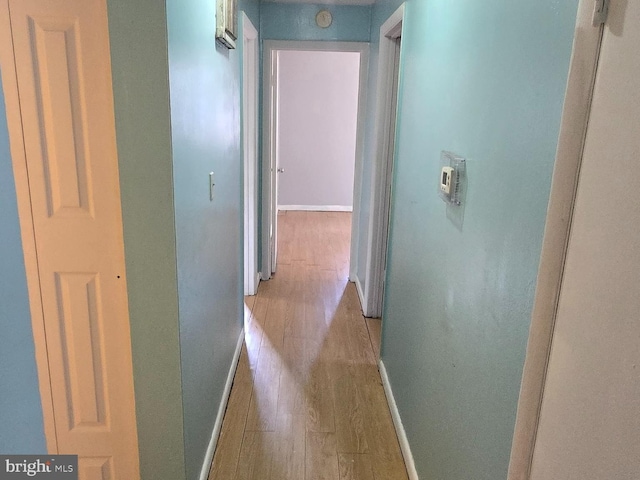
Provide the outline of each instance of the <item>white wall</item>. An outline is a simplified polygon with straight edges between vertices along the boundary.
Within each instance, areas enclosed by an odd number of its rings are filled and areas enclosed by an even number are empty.
[[[286,170],[279,175],[278,205],[284,208],[297,207],[343,207],[350,210],[353,204],[353,192],[359,77],[359,53],[339,52],[281,51],[278,57],[279,64],[278,93],[278,165]]]

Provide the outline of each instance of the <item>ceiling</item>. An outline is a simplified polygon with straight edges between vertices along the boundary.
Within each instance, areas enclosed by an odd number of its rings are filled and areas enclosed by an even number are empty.
[[[283,3],[317,4],[344,5],[369,5],[375,3],[376,0],[261,0],[262,2]]]

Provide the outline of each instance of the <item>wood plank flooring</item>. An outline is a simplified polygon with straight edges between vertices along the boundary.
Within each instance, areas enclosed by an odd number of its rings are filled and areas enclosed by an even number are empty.
[[[214,459],[208,480],[407,480],[407,475],[377,368],[380,337],[380,321],[363,317],[354,285],[348,282],[350,222],[350,213],[286,212],[279,215],[279,254],[276,274],[270,281],[260,283],[257,296],[245,298],[245,339]]]

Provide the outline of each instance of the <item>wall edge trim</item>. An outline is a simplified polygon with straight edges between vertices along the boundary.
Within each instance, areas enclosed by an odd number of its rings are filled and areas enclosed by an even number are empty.
[[[379,361],[379,370],[385,394],[390,411],[406,467],[409,480],[419,480],[410,446],[391,387],[387,373],[382,358]]]
[[[244,340],[244,327],[240,333],[225,385],[222,397],[217,414],[211,437],[204,459],[199,478],[199,480],[207,480],[208,478],[217,444],[221,431],[223,419],[225,414],[240,355]]]

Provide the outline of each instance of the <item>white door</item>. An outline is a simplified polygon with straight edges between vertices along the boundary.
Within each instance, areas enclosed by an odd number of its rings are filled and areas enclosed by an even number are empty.
[[[530,478],[534,480],[634,480],[640,478],[640,175],[640,9],[639,1],[612,0],[603,38],[579,180],[549,363]]]
[[[49,369],[53,418],[44,418],[54,424],[58,453],[79,455],[80,479],[139,479],[138,453],[117,157],[116,149],[106,4],[105,0],[8,0],[22,128],[12,124],[12,135],[22,132],[28,182],[17,182],[18,202],[30,202],[37,257],[26,261],[37,263],[37,267]]]

